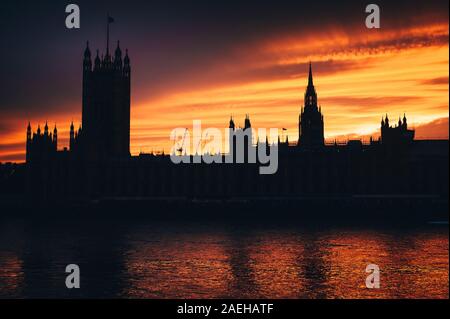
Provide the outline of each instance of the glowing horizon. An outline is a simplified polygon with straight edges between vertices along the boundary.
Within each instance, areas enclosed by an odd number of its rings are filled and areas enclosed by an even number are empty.
[[[431,23],[426,25],[385,32],[371,32],[358,30],[352,33],[336,28],[323,30],[312,35],[298,34],[280,34],[278,38],[269,37],[261,41],[249,43],[242,47],[237,46],[200,71],[183,73],[181,80],[168,89],[153,93],[143,80],[151,70],[139,67],[139,60],[146,59],[142,55],[135,60],[131,51],[132,67],[131,149],[132,156],[142,152],[162,151],[169,152],[173,144],[169,137],[171,130],[177,127],[192,128],[192,120],[201,120],[204,127],[216,127],[221,129],[228,126],[229,117],[233,114],[237,126],[243,125],[245,114],[249,113],[253,128],[286,128],[290,142],[298,139],[298,118],[307,81],[307,66],[310,60],[313,66],[314,82],[324,117],[326,139],[366,138],[379,135],[380,117],[388,113],[392,123],[405,113],[410,127],[416,128],[416,139],[448,139],[448,88],[449,66],[448,24]],[[68,146],[69,125],[72,120],[78,125],[81,118],[81,103],[71,102],[58,112],[46,111],[26,117],[22,114],[3,114],[2,124],[9,129],[4,130],[0,144],[0,161],[23,161],[25,157],[25,138],[26,126],[30,120],[34,132],[39,122],[42,128],[47,119],[51,129],[56,121],[58,128],[58,150]]]

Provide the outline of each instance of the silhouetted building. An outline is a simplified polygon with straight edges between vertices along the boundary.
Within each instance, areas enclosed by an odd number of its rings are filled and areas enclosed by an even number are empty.
[[[249,155],[252,151],[251,148],[255,147],[253,144],[253,133],[251,125],[250,116],[246,114],[243,128],[236,128],[235,125],[234,120],[231,116],[229,124],[229,135],[228,139],[229,143],[229,149],[230,155],[235,163],[247,163],[249,160]],[[236,156],[240,154],[243,156]]]
[[[324,144],[324,119],[317,101],[317,96],[313,83],[312,68],[310,64],[304,104],[299,119],[299,142],[291,145],[287,138],[270,142],[278,148],[278,171],[272,175],[259,175],[260,163],[250,160],[249,155],[263,146],[269,153],[269,140],[253,142],[250,115],[246,115],[243,128],[237,128],[233,117],[229,122],[229,149],[231,154],[219,154],[223,164],[208,164],[201,162],[199,154],[189,155],[193,164],[174,164],[168,155],[142,154],[130,157],[129,148],[130,108],[130,63],[127,53],[123,59],[118,44],[114,58],[110,58],[108,50],[102,58],[97,54],[92,66],[89,46],[85,50],[83,64],[83,86],[82,125],[76,130],[72,122],[70,129],[70,151],[57,151],[57,130],[49,134],[47,124],[43,134],[40,129],[32,136],[30,124],[27,129],[27,140],[26,189],[28,194],[39,200],[80,200],[118,198],[184,199],[217,198],[233,201],[237,198],[267,200],[262,206],[291,202],[296,210],[299,206],[297,201],[307,198],[320,198],[319,203],[334,210],[337,197],[342,205],[359,201],[364,205],[383,209],[396,198],[402,201],[402,207],[412,207],[423,200],[448,203],[448,141],[414,141],[414,131],[408,129],[405,115],[395,128],[390,126],[387,116],[382,120],[380,140],[367,143],[355,139],[344,144]],[[249,147],[244,149],[244,162],[236,158],[238,145]],[[232,156],[233,164],[226,163]],[[406,147],[390,147],[402,144]],[[241,139],[244,143],[237,143],[237,139]]]
[[[31,123],[28,123],[26,137],[26,161],[40,161],[47,160],[51,157],[55,155],[57,151],[57,132],[56,123],[53,132],[53,134],[49,132],[49,127],[46,121],[43,134],[39,125],[36,132],[32,133]]]
[[[75,130],[74,125],[72,120],[70,127],[69,140],[69,148],[72,153],[79,153],[81,152],[80,145],[81,147],[81,142],[80,142],[82,134],[82,129],[81,124],[78,129],[79,130]]]
[[[130,62],[127,50],[124,59],[118,42],[113,59],[109,52],[109,48],[106,49],[106,54],[100,58],[98,49],[92,66],[91,55],[88,43],[84,53],[83,68],[82,111],[82,130],[79,130],[77,138],[73,140],[77,145],[79,151],[83,152],[83,157],[87,159],[101,159],[115,157],[126,158],[130,156],[129,144],[130,138],[130,77],[131,73]]]
[[[414,130],[408,130],[406,115],[403,116],[403,121],[399,118],[398,122],[396,126],[390,126],[389,121],[387,113],[385,118],[381,120],[381,142],[386,145],[397,146],[406,145],[412,143],[414,139],[414,134],[415,134]]]
[[[318,106],[317,101],[317,94],[313,83],[312,68],[310,62],[309,69],[308,86],[307,86],[304,98],[304,105],[301,110],[301,113],[299,117],[299,134],[298,145],[304,148],[313,149],[324,146],[324,123],[323,116],[321,112],[321,107]]]
[[[130,158],[130,80],[131,72],[130,61],[127,49],[124,59],[118,42],[113,59],[111,56],[108,47],[105,55],[100,58],[98,50],[93,65],[92,64],[89,43],[85,49],[83,63],[82,106],[82,125],[76,130],[72,121],[70,128],[69,149],[72,155],[80,160],[102,160],[114,158]],[[39,126],[36,133],[31,136],[31,128],[30,123],[27,128],[26,161],[38,159],[44,159],[57,154],[57,134],[56,125],[53,135],[48,133],[47,123],[43,135]]]

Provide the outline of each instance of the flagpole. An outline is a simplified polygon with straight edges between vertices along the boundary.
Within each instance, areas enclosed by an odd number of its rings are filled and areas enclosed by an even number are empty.
[[[109,56],[109,12],[107,15],[107,42],[106,55]]]

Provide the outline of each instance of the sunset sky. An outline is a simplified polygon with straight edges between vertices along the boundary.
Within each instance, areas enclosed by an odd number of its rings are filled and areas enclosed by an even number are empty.
[[[68,133],[71,120],[78,126],[81,120],[81,97],[82,55],[88,39],[92,50],[105,51],[106,11],[116,19],[111,28],[111,45],[114,49],[119,38],[122,49],[128,48],[132,66],[131,153],[169,150],[172,146],[169,136],[172,129],[178,127],[192,128],[192,120],[201,120],[203,127],[225,128],[232,113],[237,125],[243,125],[245,114],[249,114],[254,128],[286,128],[291,142],[298,138],[298,118],[307,81],[308,63],[312,62],[314,81],[324,116],[326,139],[344,140],[348,138],[377,136],[382,116],[387,113],[393,123],[406,112],[409,125],[416,128],[416,138],[448,139],[449,93],[449,34],[448,1],[373,1],[381,7],[381,29],[365,28],[365,5],[372,2],[354,1],[298,1],[191,1],[150,3],[146,1],[76,1],[81,10],[81,30],[69,30],[64,27],[66,1],[52,1],[51,5],[38,2],[0,4],[2,55],[2,70],[0,77],[0,161],[23,161],[25,157],[25,132],[29,120],[34,131],[47,120],[51,128],[57,123],[60,149],[68,146]]]

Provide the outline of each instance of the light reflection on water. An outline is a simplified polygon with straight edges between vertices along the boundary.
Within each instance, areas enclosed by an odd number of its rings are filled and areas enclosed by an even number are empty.
[[[194,298],[448,298],[448,260],[449,256],[448,229],[442,227],[402,230],[326,228],[316,229],[285,227],[240,227],[212,225],[175,225],[146,222],[109,222],[91,221],[36,223],[14,221],[16,222],[0,222],[0,297],[65,297]],[[65,265],[75,263],[81,267],[81,290],[65,289]],[[369,289],[365,288],[366,266],[370,263],[378,264],[381,270],[381,289]]]

